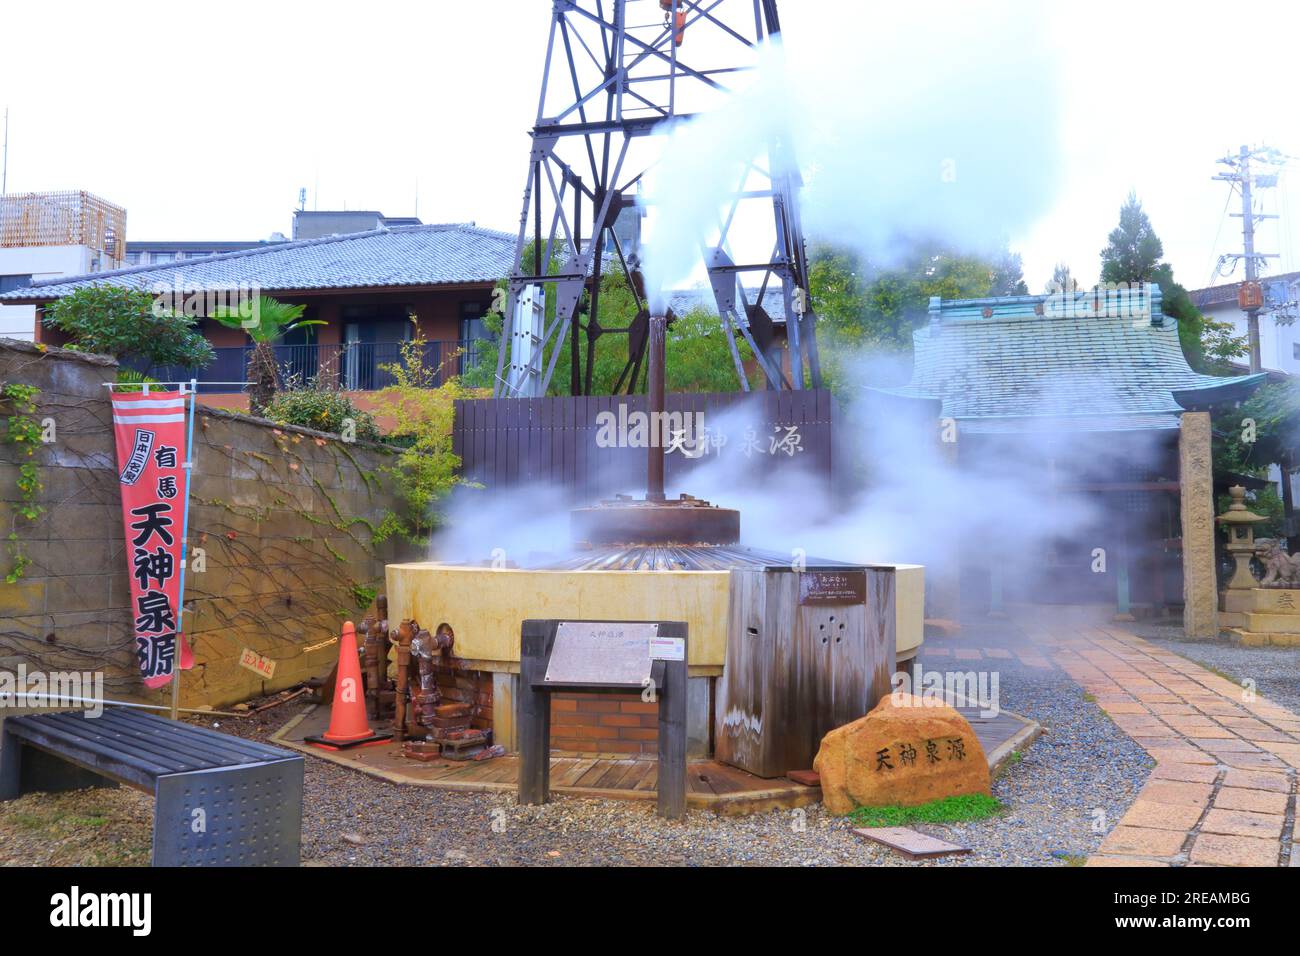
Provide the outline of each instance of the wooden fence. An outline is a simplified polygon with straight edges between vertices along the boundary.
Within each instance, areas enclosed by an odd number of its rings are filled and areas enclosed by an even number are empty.
[[[453,447],[462,462],[462,476],[490,488],[507,488],[527,484],[545,484],[562,490],[575,500],[594,500],[622,492],[643,493],[647,453],[646,447],[609,446],[610,429],[601,423],[635,422],[634,413],[647,413],[646,395],[464,400],[456,402]],[[702,414],[702,434],[689,430],[681,447],[666,446],[665,483],[669,496],[692,491],[687,481],[690,471],[723,461],[736,469],[727,473],[757,484],[794,469],[834,488],[837,462],[832,431],[836,412],[829,390],[739,393],[679,393],[666,396],[666,411],[680,416]]]

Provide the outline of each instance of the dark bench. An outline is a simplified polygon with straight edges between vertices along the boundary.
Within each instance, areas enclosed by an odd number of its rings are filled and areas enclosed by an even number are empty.
[[[154,795],[155,805],[152,858],[154,866],[294,866],[299,865],[303,784],[303,757],[292,752],[167,719],[148,712],[108,708],[92,719],[84,711],[36,714],[5,719],[0,737],[0,800],[9,800],[31,791],[53,791],[124,784]]]

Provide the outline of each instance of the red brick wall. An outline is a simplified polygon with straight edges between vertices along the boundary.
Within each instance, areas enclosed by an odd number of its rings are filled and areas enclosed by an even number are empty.
[[[552,695],[551,730],[551,747],[553,751],[600,753],[657,754],[657,703],[644,703],[638,694],[557,694]]]

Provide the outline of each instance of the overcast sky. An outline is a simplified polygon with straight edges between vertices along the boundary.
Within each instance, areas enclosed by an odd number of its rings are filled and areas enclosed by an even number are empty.
[[[87,189],[128,209],[128,238],[143,240],[234,240],[288,233],[300,186],[308,190],[308,208],[371,208],[393,216],[417,213],[426,222],[464,220],[515,232],[551,3],[547,0],[503,0],[346,3],[224,0],[220,3],[75,3],[47,0],[7,4],[1,29],[0,104],[10,110],[8,191]],[[1212,180],[1217,158],[1245,143],[1270,145],[1300,157],[1300,5],[1282,0],[1237,7],[1220,3],[1060,1],[1050,6],[1058,126],[1062,158],[1052,199],[1011,244],[1023,254],[1030,289],[1040,291],[1056,261],[1067,261],[1081,279],[1095,280],[1099,252],[1130,188],[1142,199],[1184,286],[1205,286],[1217,255],[1240,248],[1240,220],[1225,217],[1228,186]],[[842,52],[847,34],[872,27],[870,0],[787,0],[780,6],[791,67]],[[917,3],[913,14],[893,11],[875,40],[906,51],[921,75],[934,38],[961,29],[947,40],[969,54],[961,68],[982,71],[981,50],[995,39],[950,23],[931,3]],[[1300,171],[1298,160],[1279,188],[1264,193],[1264,210],[1284,217],[1261,227],[1259,249],[1283,254],[1270,272],[1300,269]]]

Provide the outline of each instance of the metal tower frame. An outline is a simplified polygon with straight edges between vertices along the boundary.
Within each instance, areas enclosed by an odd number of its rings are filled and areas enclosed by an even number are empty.
[[[551,383],[565,338],[571,343],[570,388],[574,394],[591,394],[596,341],[607,334],[627,335],[627,362],[614,390],[636,391],[646,349],[649,312],[638,260],[613,231],[620,212],[636,205],[634,192],[646,170],[628,170],[628,149],[637,138],[664,132],[661,123],[694,115],[678,111],[678,104],[726,96],[731,75],[749,70],[760,42],[781,33],[776,0],[552,0],[553,9],[512,273],[509,279],[494,391],[497,397],[543,396]],[[797,195],[802,183],[790,141],[780,136],[767,144],[767,156],[754,156],[731,197],[714,243],[700,236],[701,253],[742,389],[749,389],[735,337],[739,333],[751,347],[770,388],[820,387],[821,376],[808,288],[808,269]],[[743,203],[769,203],[773,223],[771,255],[767,261],[736,263],[728,251],[730,230]],[[602,328],[597,320],[602,274],[619,268],[635,294],[638,313],[630,328]],[[774,277],[780,282],[790,354],[790,376],[783,370],[771,319],[760,305]],[[709,62],[688,61],[693,31],[706,32],[714,49],[705,55]],[[522,262],[530,237],[533,243],[532,262]],[[547,300],[554,301],[553,316],[546,317]],[[584,356],[579,332],[587,332]]]

